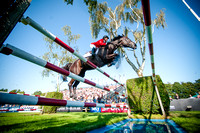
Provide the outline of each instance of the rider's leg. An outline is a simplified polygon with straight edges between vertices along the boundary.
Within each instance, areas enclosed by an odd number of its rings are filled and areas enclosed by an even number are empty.
[[[96,51],[96,48],[92,48],[92,56],[94,56]]]
[[[96,50],[97,49],[95,45],[94,44],[90,44],[90,46],[92,49],[92,56],[94,57]]]

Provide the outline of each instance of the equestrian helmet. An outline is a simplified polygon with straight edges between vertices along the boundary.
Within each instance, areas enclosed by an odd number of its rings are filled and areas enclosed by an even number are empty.
[[[108,39],[110,38],[106,35],[105,36],[104,34],[103,39],[105,38],[109,38]]]

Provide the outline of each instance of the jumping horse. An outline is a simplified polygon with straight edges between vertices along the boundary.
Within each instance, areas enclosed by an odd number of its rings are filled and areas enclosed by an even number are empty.
[[[137,45],[127,37],[125,36],[120,36],[120,35],[110,40],[112,41],[108,42],[106,46],[100,47],[96,55],[93,58],[92,56],[86,57],[87,59],[100,68],[106,65],[111,66],[108,64],[112,63],[116,56],[118,56],[118,54],[114,53],[115,50],[120,47],[126,47],[134,49],[138,48],[137,47]],[[84,77],[87,70],[91,70],[94,69],[85,62],[84,62],[79,59],[78,58],[75,62],[66,64],[63,68],[64,69],[69,71],[79,76]],[[71,80],[68,84],[69,87],[70,97],[76,99],[76,89],[80,81],[74,80],[76,79],[71,79]],[[64,81],[66,80],[66,76],[62,75]],[[72,91],[72,86],[73,88],[73,94]]]

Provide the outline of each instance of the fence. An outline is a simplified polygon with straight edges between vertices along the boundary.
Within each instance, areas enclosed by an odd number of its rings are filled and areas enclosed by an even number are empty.
[[[127,105],[123,105],[115,104],[116,105],[108,104],[91,103],[75,101],[64,100],[48,98],[41,97],[29,96],[28,95],[12,94],[8,93],[0,92],[0,103],[3,104],[11,104],[28,105],[40,105],[57,106],[75,107],[101,107],[108,108],[106,107],[113,108],[127,108]]]

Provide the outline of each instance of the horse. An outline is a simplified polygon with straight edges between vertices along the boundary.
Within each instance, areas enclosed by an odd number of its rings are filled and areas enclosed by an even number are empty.
[[[97,53],[94,57],[92,56],[86,57],[86,59],[90,61],[94,64],[100,68],[106,65],[111,66],[110,64],[112,63],[116,56],[117,58],[118,54],[114,53],[115,50],[120,47],[127,47],[132,49],[136,49],[137,47],[137,45],[127,37],[123,35],[124,36],[120,36],[120,35],[116,37],[114,37],[109,43],[108,41],[107,45],[100,47]],[[67,70],[81,77],[84,77],[87,70],[91,70],[95,68],[93,68],[85,62],[84,62],[79,59],[78,59],[72,63],[69,63],[64,66],[63,69]],[[71,80],[68,84],[70,94],[70,98],[72,98],[76,99],[76,89],[80,81],[74,80],[76,79],[71,79]],[[63,81],[66,81],[66,76],[62,75]],[[72,86],[73,88],[73,94],[72,91]]]

